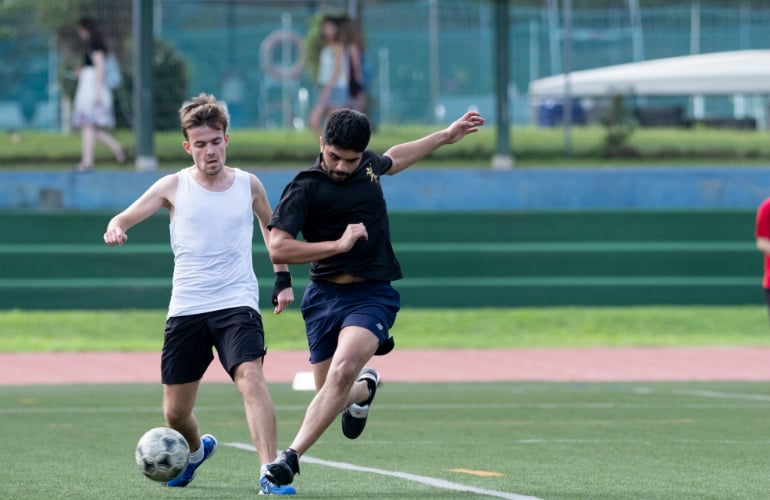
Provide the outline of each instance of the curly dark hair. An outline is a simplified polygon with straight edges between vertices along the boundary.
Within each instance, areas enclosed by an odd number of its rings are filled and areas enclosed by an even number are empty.
[[[329,145],[339,148],[353,151],[362,152],[367,148],[371,135],[371,129],[369,121],[366,115],[358,111],[351,109],[341,109],[333,112],[328,117],[324,130],[324,142]]]

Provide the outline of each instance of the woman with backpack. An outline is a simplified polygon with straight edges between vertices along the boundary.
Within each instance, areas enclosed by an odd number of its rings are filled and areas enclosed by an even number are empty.
[[[349,85],[349,69],[347,51],[344,41],[342,27],[343,18],[329,15],[322,18],[320,31],[321,47],[318,57],[316,81],[318,88],[318,96],[309,118],[309,125],[314,134],[318,137],[321,133],[327,117],[336,110],[349,107],[350,102]]]
[[[359,24],[348,18],[344,18],[341,23],[342,37],[348,59],[350,107],[364,113],[367,113],[368,101],[367,97],[368,83],[367,76],[364,66],[365,61],[364,56],[365,50],[364,43]]]
[[[107,48],[103,36],[92,19],[84,18],[77,23],[77,34],[84,44],[83,66],[78,70],[78,81],[75,96],[72,117],[73,126],[81,129],[81,162],[75,167],[75,171],[86,172],[94,169],[94,148],[96,139],[103,142],[113,153],[118,163],[122,166],[126,161],[126,150],[108,130],[115,127],[115,119],[112,90],[108,84],[107,75]]]

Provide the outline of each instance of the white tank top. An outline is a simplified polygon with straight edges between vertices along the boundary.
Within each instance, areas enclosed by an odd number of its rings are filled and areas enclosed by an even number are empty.
[[[319,64],[318,83],[323,86],[332,79],[334,71],[335,61],[334,48],[331,46],[326,46],[322,48],[319,58]],[[334,87],[347,88],[349,84],[347,54],[347,49],[345,49],[340,73],[334,83]]]
[[[209,191],[198,184],[186,168],[180,171],[173,218],[170,224],[170,240],[174,258],[173,287],[169,306],[168,317],[201,313],[248,305],[258,311],[259,289],[252,262],[253,215],[250,182],[248,173],[236,168],[234,182],[227,190],[219,192]]]

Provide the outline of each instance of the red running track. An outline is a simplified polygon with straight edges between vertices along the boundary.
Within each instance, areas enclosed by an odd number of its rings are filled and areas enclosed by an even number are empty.
[[[717,348],[614,348],[462,350],[397,350],[386,356],[373,358],[371,365],[377,368],[386,382],[474,382],[499,381],[577,381],[596,382],[621,381],[770,381],[770,347],[721,347]],[[159,353],[47,353],[43,354],[0,354],[0,385],[119,383],[159,383]],[[306,351],[275,352],[271,351],[266,358],[265,373],[270,383],[290,383],[298,372],[311,370]],[[229,382],[229,378],[215,359],[204,377],[204,381]]]

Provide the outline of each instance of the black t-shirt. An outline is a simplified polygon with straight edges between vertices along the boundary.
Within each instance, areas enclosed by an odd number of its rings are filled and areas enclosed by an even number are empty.
[[[278,228],[296,237],[300,232],[306,242],[332,241],[340,238],[349,223],[364,223],[369,239],[357,241],[351,251],[311,263],[310,279],[321,279],[343,273],[374,280],[391,281],[403,278],[401,269],[391,245],[386,203],[380,183],[380,176],[393,166],[390,157],[375,154],[368,150],[363,153],[361,162],[348,179],[343,182],[334,181],[320,164],[320,155],[314,166],[299,173],[285,188],[268,226]]]

